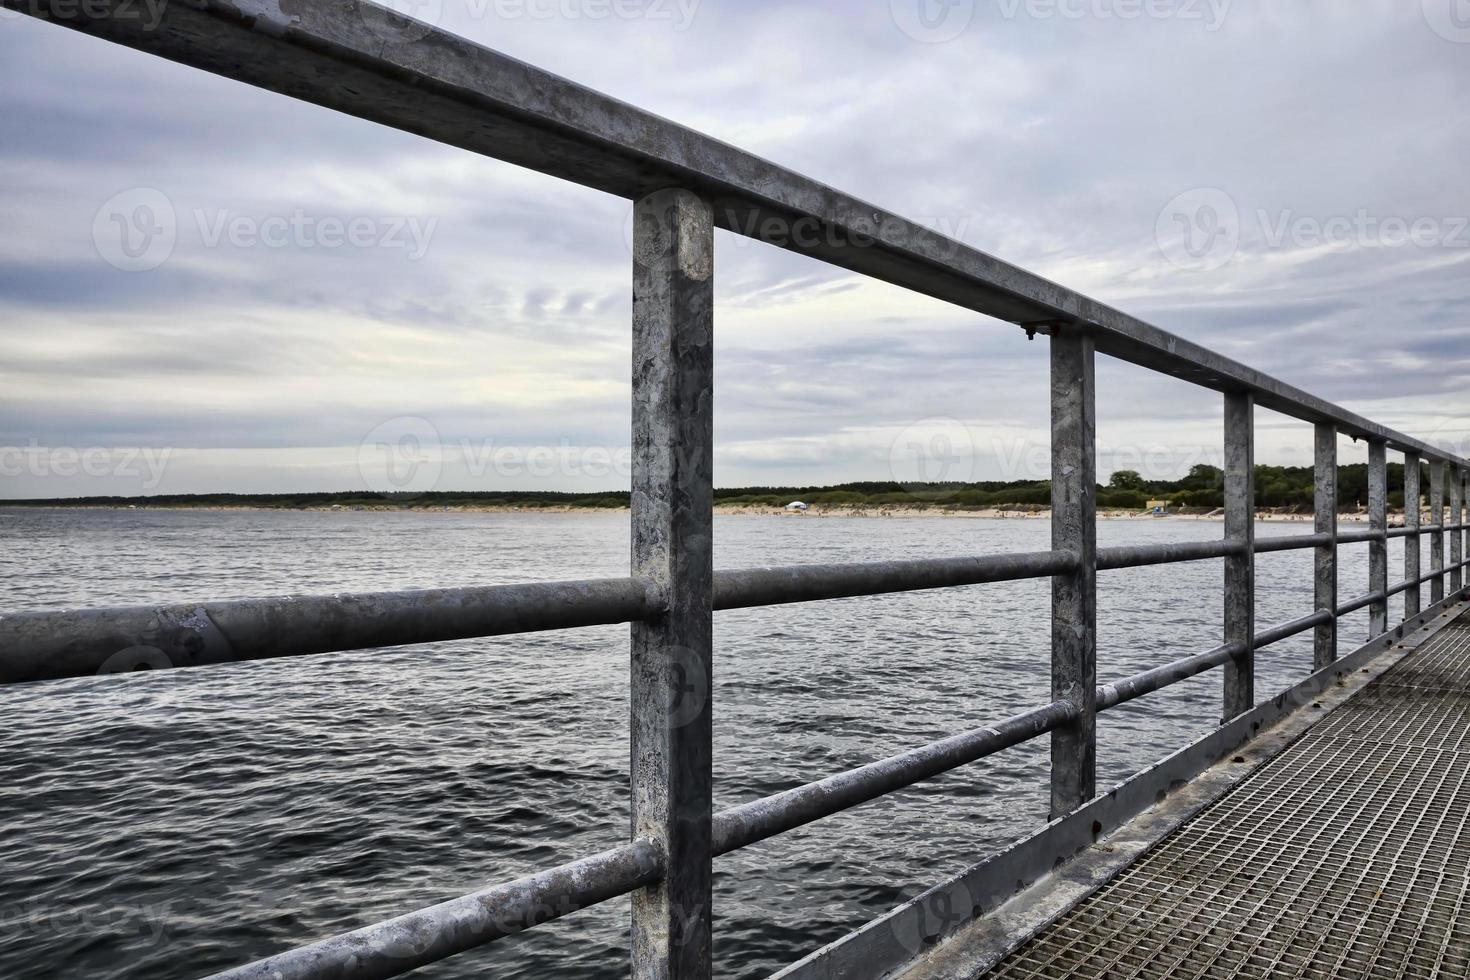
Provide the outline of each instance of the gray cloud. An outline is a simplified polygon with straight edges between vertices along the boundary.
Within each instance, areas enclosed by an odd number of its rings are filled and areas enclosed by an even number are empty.
[[[1226,3],[1218,28],[1182,19],[1035,16],[1038,6],[978,0],[972,22],[948,43],[921,43],[897,28],[888,0],[794,4],[702,0],[687,31],[654,20],[488,20],[449,0],[443,23],[477,40],[706,131],[936,227],[1363,413],[1418,433],[1470,415],[1462,381],[1470,354],[1469,246],[1273,240],[1276,228],[1354,218],[1452,221],[1468,216],[1470,51],[1433,33],[1414,3]],[[5,444],[187,448],[163,488],[284,490],[351,480],[354,447],[387,418],[429,418],[447,441],[615,446],[626,444],[629,297],[625,202],[40,24],[3,18],[0,39],[8,102],[0,118],[0,320]],[[978,475],[1001,475],[1006,446],[1045,439],[1045,348],[1014,328],[723,233],[718,241],[717,369],[721,483],[890,478],[888,446],[911,427],[939,417],[960,420],[974,436]],[[1125,366],[1103,364],[1100,416],[1109,445],[1206,444],[1219,439],[1217,398]],[[420,258],[401,248],[211,243],[208,231],[235,217],[257,227],[300,213],[309,223],[360,218],[434,223]],[[135,188],[157,189],[178,214],[178,242],[153,271],[119,272],[100,255],[92,224],[104,201]],[[1201,272],[1171,265],[1154,238],[1161,212],[1181,192],[1220,188],[1238,213],[1239,246],[1227,263]],[[1262,461],[1301,462],[1306,427],[1262,425]]]

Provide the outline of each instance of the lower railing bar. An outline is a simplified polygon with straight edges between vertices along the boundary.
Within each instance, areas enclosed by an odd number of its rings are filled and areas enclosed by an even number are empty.
[[[1457,567],[1462,569],[1470,565],[1470,559],[1462,562],[1457,566],[1450,566],[1441,571],[1437,570],[1420,576],[1417,580],[1406,580],[1388,589],[1387,594],[1391,597],[1427,583],[1434,579],[1438,578]]]
[[[724,854],[818,820],[959,767],[1047,733],[1072,720],[1075,709],[1069,703],[1060,701],[1022,713],[997,724],[974,730],[793,789],[728,809],[714,816],[712,848],[716,855]]]
[[[1156,544],[1099,548],[1097,554],[1097,569],[1102,570],[1113,570],[1164,564],[1205,560],[1225,557],[1241,550],[1234,543],[1222,540],[1201,542]]]
[[[613,579],[419,591],[281,597],[163,606],[29,612],[0,616],[0,684],[133,671],[185,667],[621,623],[655,616],[661,609],[645,584],[635,578]]]
[[[1223,665],[1236,655],[1236,647],[1225,645],[1098,687],[1097,702],[1099,711],[1115,707]],[[1324,610],[1296,620],[1275,626],[1256,636],[1255,645],[1259,648],[1305,632],[1332,620],[1332,616]],[[1353,600],[1338,609],[1336,616],[1344,616],[1386,598],[1383,594],[1373,593]]]
[[[1097,704],[1099,711],[1107,710],[1224,665],[1245,648],[1241,645],[1223,645],[1213,650],[1186,658],[1098,687]]]
[[[1336,612],[1337,617],[1343,617],[1374,604],[1383,601],[1387,598],[1387,594],[1382,592],[1374,592],[1353,599],[1339,606]]]
[[[714,609],[722,610],[786,604],[1038,578],[1069,573],[1075,569],[1076,557],[1066,552],[1052,551],[987,556],[827,565],[805,565],[715,572]]]
[[[1326,610],[1320,610],[1303,618],[1275,626],[1257,635],[1255,643],[1258,649],[1311,630],[1319,626],[1332,623],[1335,619],[1334,614]]]
[[[557,868],[477,892],[214,975],[210,980],[386,980],[625,894],[660,880],[665,872],[663,854],[653,842],[638,839],[625,846]]]

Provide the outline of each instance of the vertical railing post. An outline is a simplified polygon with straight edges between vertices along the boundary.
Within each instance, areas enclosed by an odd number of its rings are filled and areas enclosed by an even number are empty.
[[[1421,526],[1421,480],[1420,457],[1417,453],[1406,452],[1404,458],[1404,504],[1405,526],[1410,532],[1405,538],[1405,579],[1408,585],[1404,594],[1404,620],[1409,619],[1421,613],[1421,592],[1419,582],[1421,575],[1420,553],[1421,549],[1418,531]]]
[[[668,610],[655,620],[633,624],[631,636],[631,762],[633,835],[658,841],[666,852],[667,872],[662,882],[635,893],[632,904],[632,977],[636,980],[707,980],[711,974],[712,665],[713,227],[711,207],[690,192],[660,191],[636,202],[634,228],[632,570],[663,596]]]
[[[1369,543],[1369,592],[1383,596],[1369,605],[1369,641],[1383,634],[1388,630],[1386,593],[1388,588],[1387,565],[1387,478],[1386,445],[1383,441],[1369,441],[1368,496],[1371,531],[1376,535]]]
[[[1470,517],[1470,468],[1462,466],[1459,470],[1459,476],[1461,483],[1461,511],[1459,515],[1459,523],[1465,525],[1467,517]],[[1470,531],[1460,531],[1462,542],[1462,558],[1470,558]],[[1470,573],[1462,574],[1462,586],[1470,583]]]
[[[1223,720],[1228,721],[1254,708],[1254,536],[1255,514],[1254,471],[1254,398],[1252,394],[1231,392],[1225,395],[1224,433],[1225,437],[1225,539],[1238,549],[1226,558],[1224,570],[1224,639],[1226,644],[1243,647],[1224,667]]]
[[[1337,433],[1334,425],[1326,422],[1315,427],[1315,532],[1320,535],[1330,535],[1330,541],[1315,548],[1315,610],[1328,612],[1333,619],[1316,627],[1314,641],[1314,670],[1323,670],[1337,660],[1337,625],[1336,618],[1338,583],[1337,564]]]
[[[1449,524],[1458,528],[1463,522],[1463,471],[1457,464],[1449,467],[1449,486],[1450,508]],[[1463,560],[1463,534],[1459,529],[1449,532],[1450,588],[1451,594],[1457,594],[1461,591],[1463,582],[1461,564]]]
[[[1430,461],[1430,488],[1429,493],[1431,517],[1430,526],[1436,529],[1430,533],[1430,572],[1435,576],[1430,583],[1430,604],[1440,603],[1444,598],[1445,581],[1444,577],[1445,563],[1445,464],[1440,459]]]
[[[1057,325],[1051,337],[1052,499],[1052,549],[1075,554],[1079,563],[1074,573],[1053,577],[1052,614],[1052,697],[1073,704],[1078,712],[1074,721],[1052,732],[1052,818],[1071,812],[1096,794],[1096,507],[1094,342],[1076,327]]]

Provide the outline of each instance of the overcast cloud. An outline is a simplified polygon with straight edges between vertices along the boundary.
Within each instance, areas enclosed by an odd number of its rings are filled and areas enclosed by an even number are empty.
[[[485,44],[709,133],[925,223],[1399,429],[1470,450],[1470,178],[1470,22],[1459,0],[1251,3],[1244,0],[839,0],[784,4],[755,1],[442,0],[439,23]],[[0,303],[3,496],[384,488],[378,450],[411,436],[438,448],[421,488],[625,488],[630,304],[627,202],[142,55],[24,17],[0,16]],[[955,447],[946,478],[1045,477],[1045,348],[1013,327],[722,233],[717,248],[717,482],[729,486],[916,477],[907,446]],[[1170,476],[1217,451],[1219,397],[1110,361],[1099,369],[1103,471],[1123,466]],[[1301,464],[1309,458],[1309,427],[1262,412],[1260,461]],[[173,233],[138,253],[114,221],[168,212]]]

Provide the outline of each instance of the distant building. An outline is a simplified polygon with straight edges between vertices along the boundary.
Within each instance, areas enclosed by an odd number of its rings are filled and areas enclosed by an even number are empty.
[[[803,502],[798,501],[790,503],[786,507],[787,512],[805,512],[809,510],[809,505]]]
[[[1147,505],[1148,509],[1152,514],[1161,516],[1167,514],[1170,502],[1166,500],[1150,500]]]

